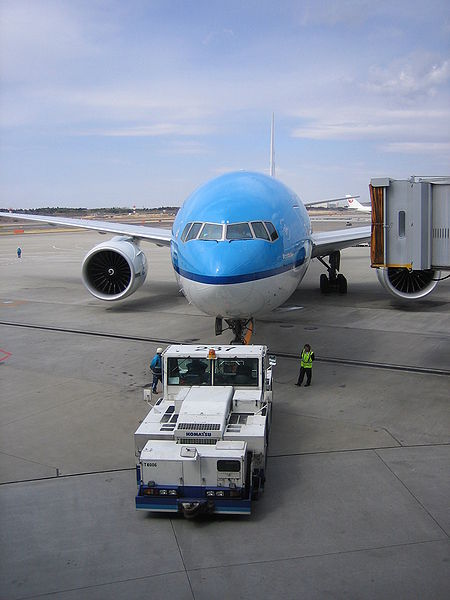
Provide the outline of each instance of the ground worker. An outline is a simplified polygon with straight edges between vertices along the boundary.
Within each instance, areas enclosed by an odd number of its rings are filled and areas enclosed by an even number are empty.
[[[21,247],[18,247],[17,250],[17,256],[20,260],[22,252],[22,251]]]
[[[163,350],[159,347],[156,352],[156,354],[153,358],[150,364],[150,368],[153,374],[152,393],[157,393],[158,380],[162,382],[162,357],[161,355]]]
[[[301,386],[306,373],[307,381],[305,387],[309,387],[311,383],[312,373],[312,363],[314,359],[314,353],[311,349],[310,344],[305,344],[305,345],[301,353],[301,366],[299,376],[296,385]]]

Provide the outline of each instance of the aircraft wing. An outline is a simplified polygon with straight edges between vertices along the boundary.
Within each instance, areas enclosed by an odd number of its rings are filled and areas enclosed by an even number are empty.
[[[361,197],[358,195],[354,195],[356,196],[348,196],[331,198],[327,199],[318,200],[306,201],[302,201],[306,208],[307,207],[315,205],[327,203],[331,202],[335,202],[344,200],[348,200],[350,198],[357,198]]]
[[[42,222],[52,225],[56,225],[95,230],[101,232],[130,236],[137,239],[142,239],[160,246],[170,246],[171,236],[171,230],[168,229],[121,223],[111,223],[104,221],[58,217],[54,217],[39,215],[27,215],[19,213],[0,212],[0,217],[28,220]]]
[[[355,228],[313,233],[312,238],[313,243],[312,258],[329,255],[331,252],[341,250],[345,248],[353,246],[359,243],[369,242],[371,234],[371,226]]]

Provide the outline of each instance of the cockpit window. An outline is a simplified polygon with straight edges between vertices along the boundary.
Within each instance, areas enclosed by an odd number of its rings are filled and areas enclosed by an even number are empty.
[[[265,224],[269,233],[271,241],[276,241],[274,240],[278,239],[278,235],[276,230],[274,226],[271,222],[265,222]]]
[[[264,226],[263,222],[257,221],[259,222],[252,222],[251,225],[256,238],[264,239],[269,241],[271,239],[270,238],[265,226]]]
[[[223,235],[223,226],[219,224],[205,223],[199,235],[199,239],[204,240],[221,240]]]
[[[273,242],[279,237],[274,225],[270,222],[255,221],[250,223],[243,222],[239,223],[234,223],[226,225],[226,231],[225,240],[246,240],[255,238]],[[203,240],[213,240],[218,241],[223,240],[223,231],[224,225],[215,223],[190,222],[185,225],[180,239],[184,242],[196,239]]]
[[[186,241],[188,241],[196,238],[202,226],[202,223],[193,223],[191,228],[190,228],[189,232],[186,237]]]
[[[181,240],[184,242],[186,238],[188,232],[192,224],[190,221],[189,223],[187,223],[185,227],[181,236]]]
[[[248,223],[236,223],[234,224],[227,224],[226,240],[239,240],[252,239],[253,236]]]

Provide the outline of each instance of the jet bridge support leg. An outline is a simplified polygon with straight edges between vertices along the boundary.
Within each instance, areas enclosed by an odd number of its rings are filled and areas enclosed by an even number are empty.
[[[341,294],[347,294],[347,281],[343,274],[339,273],[340,267],[340,251],[335,251],[329,255],[329,264],[326,263],[322,256],[317,259],[327,268],[328,276],[325,274],[321,274],[320,279],[320,289],[322,293],[329,293],[333,291],[337,291]]]

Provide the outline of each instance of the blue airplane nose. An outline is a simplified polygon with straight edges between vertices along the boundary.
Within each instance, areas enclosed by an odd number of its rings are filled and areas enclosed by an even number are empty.
[[[214,316],[245,318],[269,312],[288,298],[299,283],[299,269],[292,268],[274,267],[280,264],[281,249],[274,244],[268,244],[260,239],[230,241],[208,242],[197,240],[190,245],[189,251],[192,255],[189,260],[183,248],[183,257],[177,256],[179,277],[183,290],[189,301],[207,314]]]

